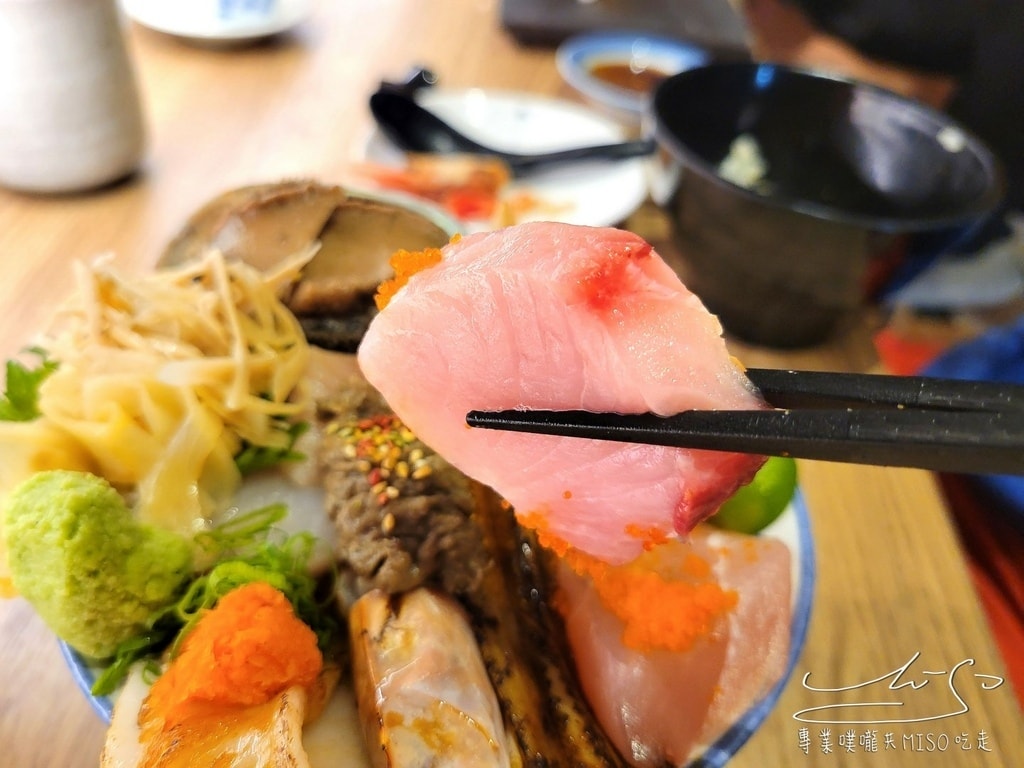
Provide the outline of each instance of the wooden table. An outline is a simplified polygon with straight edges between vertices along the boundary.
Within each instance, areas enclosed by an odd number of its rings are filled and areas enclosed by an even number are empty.
[[[150,128],[150,145],[140,175],[126,183],[88,195],[46,198],[0,191],[0,304],[4,309],[0,352],[13,355],[71,287],[70,262],[110,250],[125,269],[151,268],[162,245],[196,207],[219,192],[238,185],[303,175],[341,183],[371,128],[365,100],[381,78],[397,78],[415,62],[431,66],[446,86],[526,90],[574,98],[558,77],[551,50],[522,50],[499,29],[497,0],[392,0],[375,4],[353,0],[322,0],[303,27],[275,44],[236,50],[201,49],[134,26],[129,29]],[[806,648],[774,713],[733,762],[737,766],[1007,766],[1024,764],[1024,722],[1009,683],[987,691],[1004,670],[968,576],[965,561],[933,477],[925,472],[804,462],[799,466],[817,546],[818,583]],[[96,765],[105,729],[76,690],[53,637],[22,600],[0,602],[0,763],[16,767]],[[836,701],[837,694],[814,693],[807,686],[835,688],[869,681],[905,664],[920,653],[902,680],[929,681],[923,688],[874,691],[876,697],[905,699],[907,712],[941,714],[956,710],[945,681],[952,675],[970,711],[920,723],[812,726],[793,719],[799,710]],[[748,364],[866,370],[877,364],[870,344],[871,318],[825,347],[792,355],[736,346],[736,353]],[[665,233],[656,213],[648,209],[628,223],[657,239]],[[831,752],[824,751],[821,730],[831,728]]]

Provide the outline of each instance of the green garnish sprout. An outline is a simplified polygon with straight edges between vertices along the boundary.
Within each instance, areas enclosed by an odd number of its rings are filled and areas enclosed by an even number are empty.
[[[16,360],[8,360],[6,364],[5,390],[0,401],[0,421],[32,421],[41,415],[38,407],[39,389],[43,381],[57,370],[58,365],[55,361],[49,360],[46,351],[36,346],[26,351],[40,358],[40,365],[35,368],[29,368]]]
[[[284,447],[262,446],[244,442],[242,449],[236,454],[234,459],[236,465],[243,476],[249,475],[287,461],[302,461],[307,457],[300,452],[294,450],[294,446],[299,437],[309,429],[310,425],[304,421],[290,424],[281,430],[288,436],[288,444]]]
[[[321,651],[330,652],[338,638],[341,624],[333,604],[332,588],[309,573],[309,564],[316,545],[316,538],[306,531],[283,537],[275,525],[287,515],[284,504],[273,504],[239,516],[196,537],[196,544],[212,556],[214,564],[191,581],[177,602],[152,616],[146,632],[121,644],[108,667],[98,676],[90,692],[97,696],[110,694],[121,684],[134,663],[168,651],[173,657],[183,640],[207,610],[212,609],[219,599],[232,590],[250,582],[263,581],[284,593],[300,618],[316,632]]]

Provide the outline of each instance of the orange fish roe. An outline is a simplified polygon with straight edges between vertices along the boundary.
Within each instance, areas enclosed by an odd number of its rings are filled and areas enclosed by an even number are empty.
[[[439,263],[443,257],[442,249],[436,248],[428,248],[420,251],[399,250],[391,256],[389,263],[395,273],[395,277],[384,281],[380,285],[375,296],[375,302],[378,309],[383,310],[394,296],[409,280],[415,274]],[[462,237],[457,234],[452,237],[450,243],[457,243]]]
[[[676,652],[688,651],[697,640],[710,634],[721,619],[735,607],[739,598],[735,591],[723,589],[712,577],[710,563],[695,554],[688,554],[682,564],[683,578],[667,578],[658,573],[641,557],[628,564],[613,566],[576,551],[569,564],[579,573],[590,578],[603,606],[624,623],[622,642],[626,647],[641,651],[660,649]]]
[[[757,539],[752,538],[743,542],[743,553],[747,562],[755,562],[758,560],[760,553]]]
[[[264,703],[291,686],[311,686],[321,672],[323,661],[314,632],[297,617],[285,595],[264,582],[252,582],[229,592],[198,623],[184,640],[180,652],[152,686],[144,708],[145,720],[160,724],[165,731],[186,721],[191,713],[208,711],[210,704],[226,706],[251,706]]]
[[[698,579],[708,579],[712,577],[711,565],[706,559],[694,553],[687,553],[683,561],[682,568],[684,573]]]
[[[543,512],[534,510],[528,513],[516,513],[517,522],[524,527],[534,530],[537,536],[538,544],[550,550],[560,557],[566,557],[571,551],[567,542],[551,533],[548,526],[547,515]]]
[[[713,548],[713,551],[719,556],[723,558],[729,558],[738,556],[742,556],[745,561],[749,563],[756,562],[759,558],[761,553],[758,538],[752,537],[744,541],[739,546],[739,551],[735,546],[731,547],[725,546]]]
[[[646,527],[630,523],[625,528],[625,532],[628,536],[642,540],[645,551],[649,551],[659,544],[661,544],[668,540],[668,534],[662,529],[656,526]]]
[[[381,283],[375,296],[375,302],[378,309],[383,310],[394,296],[408,281],[413,275],[438,263],[443,259],[441,249],[429,248],[422,251],[415,251],[400,250],[393,254],[389,262],[396,276]]]
[[[735,606],[738,597],[735,592],[727,592],[715,583],[694,584],[687,582],[667,581],[654,572],[628,568],[625,572],[614,570],[607,572],[598,583],[598,591],[603,603],[625,623],[623,642],[627,647],[643,651],[661,648],[676,652],[689,650],[698,639],[711,633],[719,619]]]
[[[689,650],[698,639],[708,635],[738,603],[737,591],[725,589],[714,580],[711,563],[694,552],[687,552],[675,570],[679,577],[666,577],[657,572],[658,554],[653,539],[658,529],[627,526],[631,534],[653,541],[648,551],[632,562],[614,566],[576,549],[550,531],[546,514],[539,510],[517,515],[518,523],[535,531],[540,544],[562,559],[574,572],[591,580],[602,605],[624,623],[622,641],[625,646],[642,652],[658,649],[678,652]],[[670,541],[664,532],[660,532],[660,544]]]

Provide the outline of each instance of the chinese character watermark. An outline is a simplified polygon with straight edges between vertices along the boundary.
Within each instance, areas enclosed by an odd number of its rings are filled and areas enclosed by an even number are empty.
[[[806,673],[802,679],[803,687],[823,700],[821,704],[800,710],[792,716],[803,724],[797,731],[797,747],[805,756],[815,752],[823,755],[872,753],[897,751],[926,753],[931,752],[968,751],[981,753],[993,751],[991,736],[984,728],[973,733],[957,729],[947,731],[928,726],[935,722],[959,716],[969,711],[969,694],[994,690],[1004,683],[1003,677],[975,672],[968,677],[969,670],[976,662],[969,657],[943,670],[920,669],[919,652],[912,655],[905,663],[882,675],[848,685],[832,687],[818,687],[810,684],[811,673]],[[930,724],[911,730],[910,724]],[[903,730],[882,726],[901,725]],[[937,686],[926,688],[933,681],[937,681]],[[972,679],[975,684],[972,690],[968,684]],[[820,726],[815,732],[809,724]]]

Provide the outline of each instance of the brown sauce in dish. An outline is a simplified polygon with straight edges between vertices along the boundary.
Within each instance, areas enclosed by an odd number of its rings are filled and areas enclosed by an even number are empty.
[[[615,63],[597,63],[589,67],[590,74],[595,78],[614,86],[639,93],[647,93],[668,76],[665,72],[652,67],[635,70],[627,63],[613,62]]]

